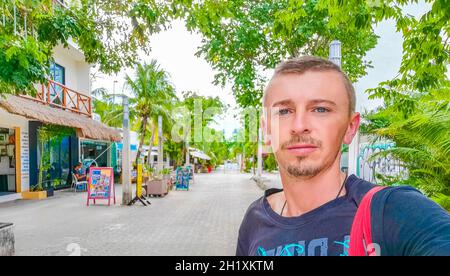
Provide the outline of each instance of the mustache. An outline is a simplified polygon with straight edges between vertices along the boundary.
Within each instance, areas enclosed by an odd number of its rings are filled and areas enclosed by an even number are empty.
[[[296,136],[292,136],[290,140],[286,142],[284,142],[281,146],[282,149],[286,149],[296,144],[300,143],[307,144],[311,144],[319,148],[322,146],[322,142],[313,138],[310,136],[300,135],[302,136],[297,135]]]

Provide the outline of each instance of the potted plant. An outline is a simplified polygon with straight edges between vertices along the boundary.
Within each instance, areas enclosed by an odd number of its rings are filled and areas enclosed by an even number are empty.
[[[171,170],[169,168],[165,168],[163,169],[162,169],[160,173],[161,173],[163,179],[169,179],[170,177]]]
[[[166,184],[168,188],[167,190],[169,191],[172,190],[172,180],[170,175],[171,173],[171,169],[167,168],[164,168],[161,172],[163,180],[166,181]]]
[[[143,175],[144,177],[153,178],[154,170],[154,168],[147,164],[143,164]]]

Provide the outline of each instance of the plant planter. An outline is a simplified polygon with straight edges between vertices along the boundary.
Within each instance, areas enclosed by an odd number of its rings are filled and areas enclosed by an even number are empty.
[[[37,192],[22,192],[22,198],[28,200],[39,200],[46,199],[47,197],[47,191],[41,191]]]
[[[167,186],[168,181],[167,179],[164,179],[160,180],[151,180],[146,182],[147,191],[147,195],[156,196],[165,196],[168,192],[168,184]]]

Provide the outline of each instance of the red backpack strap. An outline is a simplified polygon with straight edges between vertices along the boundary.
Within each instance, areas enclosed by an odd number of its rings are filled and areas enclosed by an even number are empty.
[[[375,256],[376,252],[366,252],[366,246],[372,244],[371,225],[371,202],[374,195],[379,191],[387,187],[383,186],[376,186],[367,192],[362,199],[355,215],[350,235],[350,242],[348,252],[348,256]]]

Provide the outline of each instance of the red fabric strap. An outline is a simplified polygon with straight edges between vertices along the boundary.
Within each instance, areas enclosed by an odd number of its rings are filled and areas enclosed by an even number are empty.
[[[372,244],[371,225],[371,202],[374,195],[379,191],[387,187],[383,186],[377,186],[368,191],[364,196],[359,205],[353,222],[351,231],[350,236],[350,242],[348,252],[348,256],[375,256],[376,252],[373,251],[369,252],[366,251],[366,246]]]

